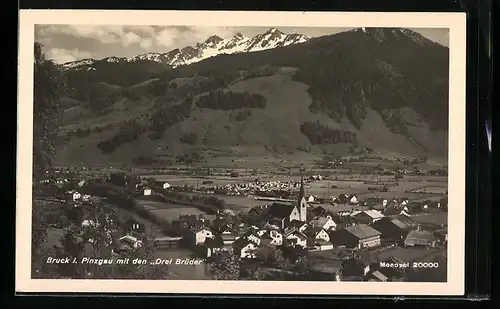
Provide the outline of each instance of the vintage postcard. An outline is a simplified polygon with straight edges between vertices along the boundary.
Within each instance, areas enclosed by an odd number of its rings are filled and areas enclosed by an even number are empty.
[[[18,130],[16,291],[21,292],[170,293],[364,295],[460,295],[464,293],[465,167],[465,78],[466,16],[461,13],[388,13],[145,11],[32,11],[20,11]]]

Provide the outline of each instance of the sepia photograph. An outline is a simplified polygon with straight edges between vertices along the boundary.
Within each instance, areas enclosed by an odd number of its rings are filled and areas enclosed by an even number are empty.
[[[58,287],[80,281],[90,286],[106,280],[175,286],[179,282],[193,294],[196,284],[245,282],[258,281],[255,285],[295,283],[292,288],[279,291],[292,294],[308,284],[335,283],[336,290],[352,281],[386,289],[394,284],[449,284],[455,271],[459,291],[463,289],[464,167],[464,88],[453,96],[451,80],[455,79],[455,87],[465,84],[465,17],[448,13],[458,21],[455,47],[451,42],[452,27],[435,16],[425,25],[428,15],[401,18],[393,24],[358,17],[355,23],[314,13],[272,20],[262,12],[158,12],[150,17],[144,12],[139,23],[124,13],[110,24],[102,11],[90,24],[85,12],[61,12],[62,20],[46,18],[37,23],[35,10],[25,31],[27,61],[19,60],[31,76],[23,76],[29,90],[18,104],[25,120],[24,135],[18,141],[25,140],[22,177],[18,166],[18,243],[23,241],[23,281],[61,281]],[[227,23],[199,22],[203,13],[209,21],[228,15]],[[177,16],[171,24],[155,23],[162,16]],[[451,68],[454,47],[456,68],[456,79]],[[435,287],[427,286],[426,294],[436,293]],[[359,286],[356,293],[375,290]],[[329,286],[322,285],[317,291],[325,293]]]

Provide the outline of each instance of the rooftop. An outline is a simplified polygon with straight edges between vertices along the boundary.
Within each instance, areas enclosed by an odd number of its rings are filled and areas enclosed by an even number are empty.
[[[294,207],[293,205],[290,205],[278,203],[273,203],[269,208],[267,215],[269,216],[269,217],[282,219],[286,217],[290,216],[291,212],[293,211]]]
[[[355,236],[360,239],[363,239],[371,237],[380,235],[381,233],[373,228],[365,224],[359,224],[361,225],[349,226],[351,227],[346,227],[345,230],[349,232]]]
[[[424,231],[412,230],[414,231],[410,231],[406,238],[404,242],[407,245],[420,245],[424,246],[434,241],[436,241],[436,237],[435,236],[432,232],[428,231]]]

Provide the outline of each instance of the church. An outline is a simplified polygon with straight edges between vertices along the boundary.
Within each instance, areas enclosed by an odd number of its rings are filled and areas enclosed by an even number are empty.
[[[267,216],[267,222],[280,228],[280,229],[284,229],[288,223],[295,220],[305,222],[307,222],[307,207],[308,209],[307,201],[305,195],[303,177],[301,174],[301,179],[299,193],[298,198],[296,203],[290,205],[286,204],[278,203],[274,203],[268,207]]]

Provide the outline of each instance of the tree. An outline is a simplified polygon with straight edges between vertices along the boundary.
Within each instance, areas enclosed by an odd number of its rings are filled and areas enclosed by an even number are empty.
[[[266,245],[268,246],[263,246],[258,249],[256,253],[256,256],[261,259],[262,262],[267,265],[280,268],[284,266],[285,259],[282,251],[271,245]]]
[[[34,115],[33,132],[33,175],[36,180],[43,174],[44,170],[51,166],[55,152],[53,143],[60,127],[60,94],[65,88],[65,82],[61,72],[55,64],[51,61],[47,60],[43,51],[43,46],[39,43],[35,41],[34,50],[34,94],[33,111]]]
[[[236,280],[240,278],[240,261],[239,257],[230,250],[230,251],[219,254],[214,256],[212,261],[210,263],[210,268],[212,272],[214,280]]]
[[[293,268],[294,268],[295,272],[296,272],[300,275],[306,275],[310,272],[312,265],[310,259],[306,256],[300,256],[296,261]]]

